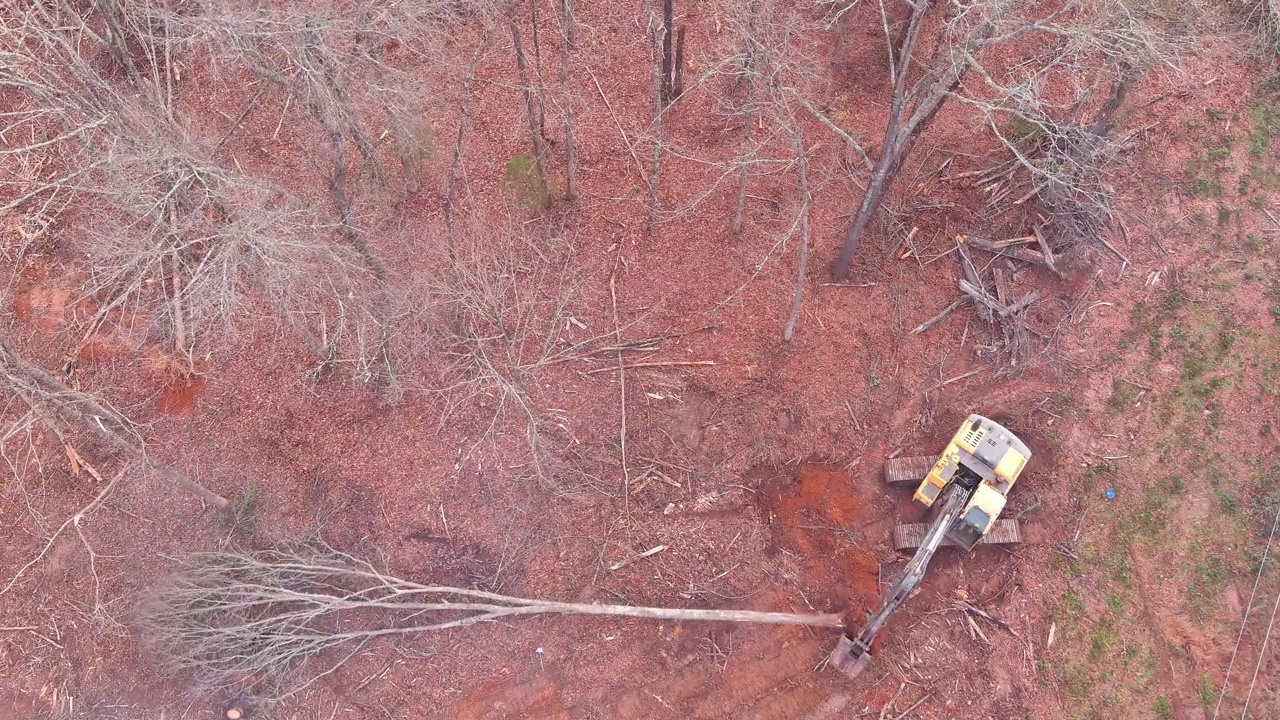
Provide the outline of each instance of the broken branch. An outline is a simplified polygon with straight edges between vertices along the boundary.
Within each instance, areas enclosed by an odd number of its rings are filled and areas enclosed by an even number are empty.
[[[994,242],[979,238],[966,238],[966,243],[978,249],[999,255],[1010,257],[1047,268],[1060,277],[1065,275],[1041,253],[1024,248],[1006,247]]]
[[[716,365],[716,361],[704,360],[697,361],[680,361],[636,363],[605,368],[599,368],[585,371],[584,374],[595,374],[603,372],[640,368],[676,366],[712,366]]]
[[[917,326],[911,333],[913,336],[919,334],[929,329],[940,321],[953,311],[960,307],[970,299],[966,294],[954,301],[940,312],[934,316]]]

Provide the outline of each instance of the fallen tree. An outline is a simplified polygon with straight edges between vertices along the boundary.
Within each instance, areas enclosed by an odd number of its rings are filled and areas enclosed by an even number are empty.
[[[141,615],[146,637],[165,669],[190,674],[205,688],[232,689],[278,699],[296,694],[320,678],[335,671],[373,640],[453,629],[522,616],[546,614],[620,616],[672,620],[690,620],[842,627],[844,618],[837,614],[806,614],[573,603],[515,597],[473,589],[422,584],[390,575],[369,562],[319,542],[254,552],[228,551],[195,554],[143,602]],[[315,661],[326,654],[324,667]]]

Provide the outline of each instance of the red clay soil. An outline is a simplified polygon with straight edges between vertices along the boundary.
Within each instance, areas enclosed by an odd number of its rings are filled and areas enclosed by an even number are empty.
[[[759,491],[767,508],[772,539],[767,552],[776,553],[784,550],[797,556],[808,564],[802,581],[817,592],[831,593],[829,597],[819,596],[815,599],[822,606],[850,612],[851,616],[860,620],[862,611],[877,609],[881,598],[878,586],[880,561],[865,549],[864,542],[854,542],[862,533],[855,531],[868,523],[869,500],[856,494],[858,490],[847,473],[839,468],[806,462],[788,473],[785,469],[772,469]],[[745,476],[750,480],[756,471]]]
[[[1022,637],[1043,637],[1065,582],[1047,564],[1053,547],[1075,532],[1078,506],[1063,477],[1094,449],[1094,427],[1053,412],[1055,393],[1077,395],[1088,413],[1104,413],[1113,371],[1104,351],[1125,320],[1112,306],[1143,299],[1148,271],[1194,260],[1164,257],[1144,233],[1135,232],[1123,281],[1107,255],[1085,256],[1063,281],[1039,268],[1007,265],[1016,294],[1036,287],[1045,297],[1028,317],[1059,343],[1011,372],[991,350],[999,334],[965,307],[920,336],[908,331],[952,301],[958,268],[949,258],[926,266],[896,259],[897,239],[881,231],[858,252],[850,288],[828,286],[824,271],[860,194],[846,178],[841,145],[815,122],[802,121],[816,178],[812,270],[795,340],[778,339],[795,279],[795,247],[771,250],[790,222],[795,193],[788,180],[762,173],[753,177],[747,230],[736,238],[727,232],[734,199],[726,186],[646,236],[641,173],[621,139],[649,126],[647,43],[628,5],[600,2],[581,8],[575,115],[582,167],[582,200],[526,220],[504,194],[500,179],[507,159],[528,149],[506,52],[482,62],[465,154],[469,204],[475,212],[543,237],[567,237],[577,248],[573,319],[554,333],[557,349],[620,328],[624,341],[667,336],[645,362],[715,361],[626,370],[625,467],[618,371],[614,354],[548,365],[529,378],[528,395],[543,414],[552,467],[542,479],[530,459],[524,418],[511,410],[491,424],[496,393],[452,415],[427,383],[439,349],[415,314],[396,338],[410,386],[398,404],[385,403],[377,388],[334,377],[314,380],[311,351],[284,329],[251,320],[196,354],[209,364],[183,385],[166,384],[147,364],[145,343],[128,332],[104,330],[81,354],[72,381],[102,392],[144,427],[150,453],[230,498],[254,490],[258,508],[249,544],[265,545],[320,530],[334,547],[375,556],[405,578],[570,601],[859,614],[874,607],[904,561],[888,545],[893,523],[921,519],[905,494],[883,488],[880,465],[891,452],[935,452],[969,411],[996,416],[1027,437],[1037,458],[1015,491],[1009,513],[1027,512],[1028,547],[939,553],[922,588],[895,619],[864,676],[853,682],[821,666],[838,633],[822,629],[568,617],[533,618],[371,646],[297,697],[256,712],[263,718],[825,718],[875,716],[902,685],[895,707],[914,718],[1057,717],[1071,705],[1041,674]],[[224,546],[232,534],[224,518],[146,472],[133,471],[111,500],[82,524],[83,538],[65,535],[0,604],[0,684],[14,704],[0,707],[0,719],[44,717],[155,718],[210,717],[226,702],[160,675],[129,625],[133,601],[184,553]],[[976,190],[931,175],[959,147],[949,173],[985,168],[977,118],[954,107],[923,138],[894,202],[937,201],[911,214],[923,246],[945,251],[951,237],[984,223]],[[92,479],[71,474],[62,443],[39,431],[15,456],[25,484],[9,489],[1,512],[6,571],[38,556],[50,532],[98,492]],[[51,279],[75,265],[54,250],[42,261],[53,275],[22,275],[6,335],[52,372],[79,346],[82,314]],[[237,133],[235,162],[323,195],[307,157],[307,139],[275,134],[279,112],[251,112]],[[405,201],[372,238],[397,279],[417,278],[422,245],[438,257],[440,198],[426,191]],[[741,132],[717,119],[714,98],[690,91],[669,115],[668,140],[705,158],[733,158]],[[672,154],[663,162],[662,205],[671,210],[702,194],[720,171]],[[969,597],[1011,623],[1020,636],[989,630],[991,645],[979,644],[947,604],[952,597]],[[851,125],[875,134],[885,110],[834,87],[831,101]],[[722,37],[710,6],[685,17],[694,66]],[[455,108],[444,102],[426,111],[438,137],[451,137]],[[194,84],[179,101],[179,111],[216,125]],[[108,474],[124,464],[77,435],[84,456]],[[852,30],[847,52],[876,41],[877,25]],[[1156,108],[1127,119],[1123,132],[1161,118]],[[1063,315],[1084,292],[1101,305]],[[1026,230],[1008,217],[984,234]],[[634,480],[654,466],[672,482]],[[613,315],[609,278],[616,264],[617,319]],[[668,550],[609,569],[660,544]],[[1267,414],[1239,399],[1240,413]],[[929,389],[974,369],[970,378]]]

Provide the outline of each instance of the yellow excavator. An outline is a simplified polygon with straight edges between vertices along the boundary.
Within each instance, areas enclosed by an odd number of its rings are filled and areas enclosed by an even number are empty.
[[[1030,450],[1015,434],[994,421],[976,414],[966,419],[940,456],[891,459],[886,465],[886,483],[893,485],[919,481],[913,500],[933,510],[933,520],[928,523],[900,525],[894,530],[894,546],[898,550],[917,548],[903,575],[891,589],[878,612],[869,616],[857,635],[844,634],[829,657],[829,665],[855,678],[870,663],[872,643],[885,626],[889,617],[908,597],[922,579],[934,554],[944,544],[954,545],[968,552],[980,543],[1007,544],[1021,542],[1017,520],[999,520],[1009,493],[1031,456]]]

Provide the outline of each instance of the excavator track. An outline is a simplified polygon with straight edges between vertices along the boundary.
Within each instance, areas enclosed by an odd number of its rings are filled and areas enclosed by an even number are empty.
[[[888,460],[885,465],[885,483],[894,486],[916,485],[927,475],[937,461],[937,456],[914,456],[912,457],[901,457]]]
[[[900,524],[893,530],[893,543],[896,551],[915,550],[923,544],[931,528],[931,524],[924,523]],[[979,544],[993,544],[998,545],[1017,544],[1022,542],[1021,528],[1016,519],[996,520],[987,535],[982,538]],[[946,536],[940,545],[953,547],[957,544]]]

